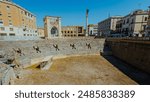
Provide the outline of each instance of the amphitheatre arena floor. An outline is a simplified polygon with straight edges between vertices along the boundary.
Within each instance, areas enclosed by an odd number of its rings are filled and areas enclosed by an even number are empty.
[[[24,69],[22,73],[23,74],[21,79],[16,79],[15,82],[16,85],[133,85],[138,84],[120,71],[108,61],[106,59],[99,55],[87,55],[85,56],[77,56],[57,59],[53,61],[53,63],[50,69],[48,70],[41,70],[35,67],[37,66],[35,65],[29,68]]]

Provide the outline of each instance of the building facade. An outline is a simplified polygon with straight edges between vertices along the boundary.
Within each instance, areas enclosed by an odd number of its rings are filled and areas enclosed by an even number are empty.
[[[38,36],[38,37],[43,38],[45,37],[44,30],[44,28],[39,28],[41,27],[37,28]]]
[[[150,36],[150,5],[149,7],[148,18],[148,22],[147,27],[146,36]]]
[[[115,16],[113,17],[109,17],[109,18],[102,21],[98,23],[98,35],[106,37],[111,36],[111,34],[115,33],[116,29],[117,20],[118,21],[122,19],[123,18],[119,16]]]
[[[129,36],[136,36],[140,37],[145,36],[145,33],[148,20],[148,11],[138,10],[137,10],[133,12],[124,17],[123,17],[122,21],[123,19],[122,28],[122,33],[123,33]]]
[[[36,16],[30,12],[18,5],[14,3],[10,0],[0,0],[0,40],[9,40],[7,39],[14,40],[23,40],[36,39],[37,37],[37,33],[36,20]]]
[[[62,26],[62,36],[65,37],[72,37],[85,36],[84,29],[84,27],[82,26]]]
[[[122,32],[122,28],[123,20],[122,19],[118,21],[117,20],[116,27],[116,32],[117,34],[121,34]]]
[[[46,38],[50,38],[61,37],[62,36],[61,29],[61,17],[50,16],[46,16],[44,19],[44,30],[45,36]]]
[[[89,25],[88,26],[88,32],[89,36],[97,36],[98,34],[98,25],[91,24]]]

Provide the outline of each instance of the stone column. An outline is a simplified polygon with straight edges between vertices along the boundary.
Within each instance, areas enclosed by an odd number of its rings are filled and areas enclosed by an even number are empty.
[[[61,18],[59,18],[59,28],[58,26],[59,30],[59,37],[62,37],[61,26]]]

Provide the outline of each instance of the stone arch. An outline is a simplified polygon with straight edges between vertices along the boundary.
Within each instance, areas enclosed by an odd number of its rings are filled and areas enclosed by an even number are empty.
[[[52,37],[56,37],[60,34],[58,34],[58,30],[57,27],[53,26],[55,27],[52,27],[51,31],[51,35]]]

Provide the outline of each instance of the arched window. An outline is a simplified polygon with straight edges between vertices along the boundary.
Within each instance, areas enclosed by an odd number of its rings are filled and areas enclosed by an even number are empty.
[[[52,27],[51,31],[51,35],[54,37],[58,36],[58,29],[56,27]]]

